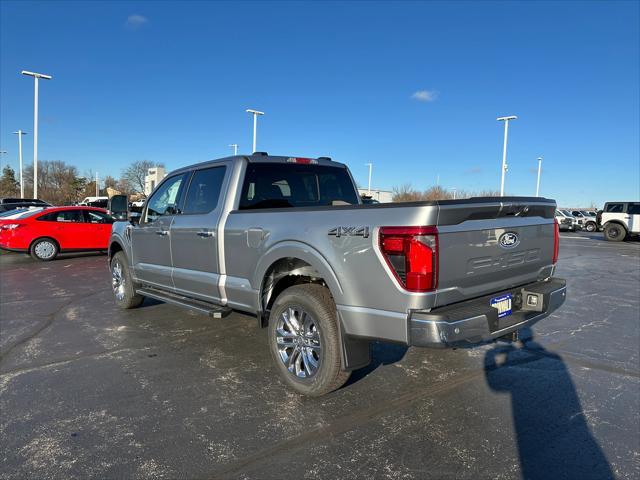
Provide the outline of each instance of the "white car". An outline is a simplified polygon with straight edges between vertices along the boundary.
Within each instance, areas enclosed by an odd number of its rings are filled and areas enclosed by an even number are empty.
[[[579,223],[583,229],[589,232],[593,232],[597,230],[597,223],[595,215],[591,216],[588,212],[580,210],[573,210],[569,212],[573,215],[573,216],[577,218]]]
[[[570,219],[572,223],[572,230],[574,231],[582,229],[582,225],[583,221],[582,222],[577,218],[572,215],[570,211],[565,209],[560,209],[562,210],[558,210],[564,217]]]
[[[555,218],[558,224],[560,231],[575,231],[575,227],[574,224],[573,219],[568,217],[559,211],[557,209],[555,213]]]
[[[611,241],[623,241],[627,236],[640,234],[640,202],[606,202],[601,217],[601,224],[603,227],[605,239]]]

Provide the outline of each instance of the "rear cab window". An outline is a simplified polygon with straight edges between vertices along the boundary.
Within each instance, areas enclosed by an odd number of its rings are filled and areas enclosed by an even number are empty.
[[[240,210],[272,208],[314,207],[350,204],[355,205],[359,203],[355,188],[346,168],[311,164],[267,163],[250,163],[247,167],[239,206]]]

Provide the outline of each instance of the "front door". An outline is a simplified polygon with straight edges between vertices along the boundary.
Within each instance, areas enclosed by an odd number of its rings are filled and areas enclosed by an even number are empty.
[[[178,174],[164,180],[153,193],[147,202],[141,216],[139,224],[131,229],[133,266],[136,278],[143,283],[173,291],[173,284],[171,276],[171,245],[170,228],[177,213],[181,198],[187,178],[187,174]]]
[[[171,243],[173,263],[173,281],[176,293],[215,303],[221,299],[218,286],[219,276],[218,245],[218,223],[221,215],[222,205],[221,193],[225,184],[226,164],[194,171],[185,196],[184,206],[180,215],[176,216],[171,227]]]

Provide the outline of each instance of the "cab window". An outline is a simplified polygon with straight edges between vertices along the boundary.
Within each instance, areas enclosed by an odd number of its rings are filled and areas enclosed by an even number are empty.
[[[186,197],[184,208],[182,213],[187,214],[204,214],[212,211],[217,207],[226,171],[226,166],[219,166],[195,171],[191,180]]]
[[[160,217],[179,213],[180,196],[185,182],[186,174],[180,174],[167,179],[163,182],[148,200],[144,223],[152,223]]]
[[[628,206],[628,212],[626,212],[630,215],[640,215],[640,203],[630,203]]]

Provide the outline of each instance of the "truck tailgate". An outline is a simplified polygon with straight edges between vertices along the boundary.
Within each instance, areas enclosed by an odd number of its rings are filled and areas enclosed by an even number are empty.
[[[555,228],[554,218],[555,202],[547,199],[504,201],[468,201],[464,204],[452,202],[441,202],[438,216],[439,248],[439,277],[435,306],[442,306],[544,279],[553,273],[554,236]]]

